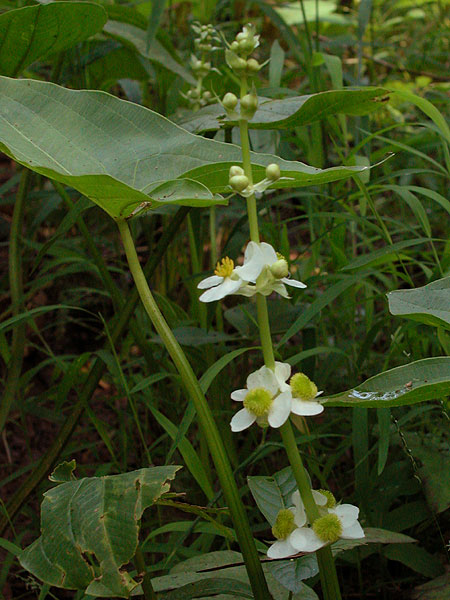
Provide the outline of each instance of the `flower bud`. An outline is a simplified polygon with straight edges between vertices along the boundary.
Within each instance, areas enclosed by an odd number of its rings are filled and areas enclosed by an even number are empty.
[[[212,97],[212,95],[210,91],[207,90],[202,93],[202,99],[206,101],[210,101]]]
[[[222,103],[224,107],[226,110],[231,111],[235,109],[238,103],[238,99],[235,94],[229,92],[228,91],[223,98]]]
[[[229,179],[229,185],[237,192],[241,192],[247,188],[249,184],[249,179],[244,175],[235,175]]]
[[[257,60],[250,57],[247,61],[247,71],[251,74],[258,73],[261,68],[261,67]]]
[[[245,95],[241,100],[241,117],[247,119],[251,119],[254,115],[258,107],[258,99],[255,93],[254,92]]]
[[[288,263],[284,257],[274,263],[269,267],[272,274],[276,279],[281,279],[287,277],[289,274]]]
[[[225,55],[228,66],[232,69],[238,73],[246,71],[247,65],[247,61],[239,56],[234,52],[230,50],[226,50]]]
[[[280,168],[277,164],[273,163],[270,163],[266,168],[266,178],[270,180],[275,182],[279,179],[281,175]]]
[[[241,176],[245,174],[243,169],[241,167],[237,166],[231,166],[229,172],[229,177],[231,178],[235,176]]]
[[[256,46],[254,40],[251,38],[247,38],[239,41],[239,52],[244,55],[249,55],[254,50]]]

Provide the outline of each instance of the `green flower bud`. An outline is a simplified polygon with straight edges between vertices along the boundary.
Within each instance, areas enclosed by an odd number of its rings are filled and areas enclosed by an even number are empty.
[[[266,178],[270,180],[275,182],[279,179],[281,175],[280,168],[277,164],[273,163],[270,163],[266,168]]]
[[[235,109],[238,103],[238,99],[236,95],[230,92],[227,92],[223,98],[222,103],[225,109],[231,111]]]
[[[246,39],[241,39],[239,42],[239,52],[244,55],[249,55],[255,49],[256,45],[253,39],[248,37],[244,38]]]
[[[237,54],[230,50],[226,50],[225,55],[228,66],[236,72],[241,73],[245,71],[247,67],[247,63],[246,60],[238,56]]]
[[[230,50],[234,52],[235,54],[239,49],[239,43],[237,41],[233,41],[230,46]]]
[[[271,393],[264,388],[254,388],[248,392],[243,402],[244,407],[251,413],[257,417],[261,417],[267,415],[273,402],[273,398]]]
[[[287,538],[296,528],[294,520],[294,516],[291,510],[287,509],[281,509],[278,514],[274,525],[272,528],[272,533],[275,538],[279,540],[283,540]]]
[[[324,542],[328,542],[332,543],[336,541],[340,538],[343,529],[342,524],[340,520],[336,514],[328,514],[314,521],[312,528],[318,537]]]
[[[229,172],[229,177],[231,178],[235,176],[240,176],[245,174],[243,169],[241,167],[234,165],[235,166],[231,166]]]
[[[202,93],[202,98],[207,101],[211,100],[212,96],[211,92],[207,90]]]
[[[237,192],[241,192],[247,188],[249,184],[249,179],[244,175],[235,175],[229,179],[229,185]]]
[[[276,279],[281,279],[287,277],[289,274],[288,263],[284,257],[274,263],[269,267],[272,274]]]
[[[258,107],[258,99],[255,93],[245,94],[241,100],[241,115],[243,118],[250,119],[253,117]]]
[[[247,61],[247,71],[252,74],[260,71],[261,67],[257,60],[250,57]]]
[[[301,373],[297,373],[291,378],[290,383],[292,394],[294,398],[298,398],[305,401],[309,401],[313,400],[316,396],[318,392],[317,387],[305,374]]]

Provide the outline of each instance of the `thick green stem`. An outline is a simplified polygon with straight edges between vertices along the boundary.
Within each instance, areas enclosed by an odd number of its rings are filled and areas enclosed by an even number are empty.
[[[127,257],[128,263],[143,305],[181,376],[185,387],[189,396],[192,400],[196,409],[200,425],[207,440],[210,452],[232,517],[237,538],[243,555],[253,592],[256,600],[267,600],[270,596],[247,517],[237,488],[226,452],[206,399],[201,389],[197,379],[185,355],[160,311],[150,290],[140,264],[127,222],[119,219],[117,222]]]

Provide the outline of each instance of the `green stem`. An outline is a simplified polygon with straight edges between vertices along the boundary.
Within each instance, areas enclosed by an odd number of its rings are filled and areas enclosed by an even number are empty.
[[[150,290],[140,264],[127,222],[119,219],[117,223],[127,257],[129,266],[143,305],[182,378],[185,387],[189,396],[192,400],[196,409],[200,425],[207,440],[211,455],[227,502],[229,507],[237,538],[240,545],[254,595],[256,600],[266,600],[271,597],[269,593],[250,527],[228,459],[226,452],[207,401],[201,389],[197,379],[185,355],[160,311]]]
[[[9,275],[12,315],[15,316],[23,310],[23,295],[22,248],[20,240],[22,234],[24,203],[26,198],[32,172],[27,169],[23,169],[14,207],[11,225],[9,249]],[[0,433],[2,432],[9,414],[12,404],[18,392],[26,338],[26,325],[25,322],[16,325],[13,329],[10,353],[11,357],[8,366],[7,379],[5,385],[3,397],[0,406]]]
[[[311,524],[319,517],[319,512],[313,497],[308,476],[302,462],[290,421],[288,420],[280,429],[282,439],[308,518]],[[324,600],[341,600],[341,596],[335,566],[330,547],[326,547],[316,552],[318,563]],[[275,363],[266,298],[258,293],[256,296],[258,324],[265,365],[270,369],[274,369]],[[243,165],[244,171],[251,185],[253,181],[247,121],[239,120]],[[256,199],[254,194],[247,199],[247,205],[250,230],[251,241],[259,242],[259,232]],[[243,86],[241,86],[241,98],[242,94]]]
[[[135,565],[137,569],[139,575],[143,575],[143,579],[141,584],[144,595],[144,600],[157,600],[157,596],[153,588],[150,575],[147,571],[146,567],[144,554],[139,544],[135,552],[134,561]]]

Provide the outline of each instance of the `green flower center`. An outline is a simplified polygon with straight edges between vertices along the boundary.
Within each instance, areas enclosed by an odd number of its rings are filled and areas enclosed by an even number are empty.
[[[301,373],[297,373],[291,378],[290,383],[292,394],[294,398],[298,398],[304,401],[309,401],[313,400],[316,396],[318,392],[317,387],[305,374]]]
[[[291,510],[285,509],[281,509],[278,514],[274,525],[272,528],[272,533],[275,538],[279,540],[283,540],[287,538],[296,528],[294,521],[294,516]]]
[[[340,520],[337,515],[333,514],[328,514],[314,521],[312,527],[317,536],[324,542],[328,542],[332,543],[338,540],[342,533],[342,525]]]
[[[334,496],[329,490],[319,489],[318,491],[327,498],[327,502],[324,508],[329,508],[327,509],[334,508],[336,505],[336,500]]]
[[[243,402],[244,407],[251,413],[257,417],[262,417],[268,413],[273,402],[273,398],[271,393],[264,388],[254,388],[248,392]]]

